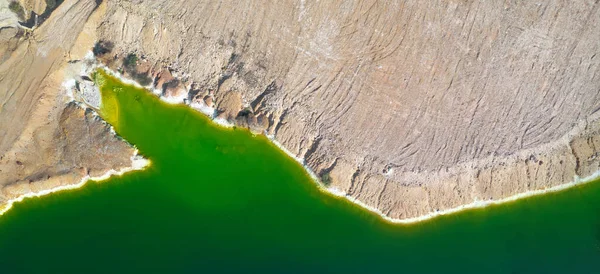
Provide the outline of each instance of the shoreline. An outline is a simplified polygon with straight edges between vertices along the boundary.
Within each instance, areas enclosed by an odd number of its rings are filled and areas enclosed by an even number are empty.
[[[105,173],[99,176],[95,176],[95,177],[87,175],[82,178],[78,183],[63,185],[48,189],[36,192],[30,192],[8,200],[5,206],[0,209],[0,216],[4,215],[7,212],[13,207],[15,203],[18,203],[30,198],[38,198],[47,195],[67,190],[71,190],[78,189],[86,185],[90,181],[101,182],[116,176],[121,176],[131,171],[143,170],[151,165],[151,161],[139,155],[137,148],[131,157],[131,166],[122,168],[117,170],[113,169],[109,170]]]
[[[359,206],[377,215],[387,222],[397,224],[409,225],[427,221],[443,216],[460,213],[466,211],[515,202],[529,198],[538,196],[542,196],[546,194],[557,193],[567,190],[577,186],[582,186],[595,181],[600,178],[600,170],[589,176],[584,178],[580,178],[576,176],[574,180],[568,183],[562,184],[552,187],[539,190],[531,190],[500,199],[494,200],[480,200],[467,204],[452,208],[429,213],[421,216],[402,219],[393,218],[386,215],[378,209],[362,202],[353,197],[349,196],[345,193],[335,188],[326,188],[325,190],[332,195],[339,197],[342,197]]]
[[[137,171],[145,169],[151,165],[151,161],[140,155],[138,149],[132,145],[134,149],[133,153],[130,158],[131,164],[128,166],[117,169],[111,169],[99,176],[92,176],[86,175],[80,179],[77,183],[61,185],[38,191],[29,192],[7,200],[0,207],[0,217],[7,212],[16,204],[30,198],[36,198],[66,190],[73,190],[85,186],[87,182],[92,181],[101,182],[116,176],[121,176],[131,171]],[[75,85],[77,75],[69,75],[68,72],[60,85],[61,89],[59,92],[65,92],[65,104],[75,102],[78,107],[85,109],[91,109],[93,116],[101,118],[96,109],[83,100],[77,100],[73,93],[72,89]],[[95,58],[90,50],[82,60],[81,67],[72,67],[78,69],[79,75],[84,75],[96,68]],[[108,125],[112,134],[116,136],[115,128],[102,119],[102,122]],[[87,66],[85,62],[94,61],[93,66]]]
[[[500,199],[492,200],[477,200],[473,202],[455,207],[425,214],[417,217],[405,218],[394,218],[390,217],[378,209],[350,196],[334,187],[329,187],[325,186],[314,172],[305,164],[304,159],[299,158],[281,144],[270,135],[264,134],[271,143],[302,166],[306,173],[317,187],[319,191],[325,194],[345,199],[351,203],[379,216],[383,221],[394,224],[401,224],[408,225],[431,220],[437,217],[458,213],[469,210],[484,208],[490,206],[508,203],[535,196],[563,191],[575,186],[583,185],[594,181],[600,177],[600,170],[589,176],[584,178],[580,178],[575,176],[573,181],[548,188],[537,190],[531,190]],[[160,91],[149,86],[143,86],[131,79],[126,78],[120,73],[112,70],[102,64],[98,64],[91,53],[86,56],[89,61],[93,61],[93,65],[88,67],[83,67],[82,73],[88,73],[96,69],[102,69],[108,74],[125,84],[134,86],[143,89],[156,96],[162,101],[168,104],[178,104],[185,105],[209,118],[216,125],[225,128],[230,128],[234,125],[222,119],[215,117],[213,108],[201,104],[188,102],[185,96],[172,97],[162,96]],[[130,170],[128,170],[117,175],[121,175]],[[82,186],[68,188],[70,189],[77,188]],[[3,212],[4,211],[0,211],[0,216]]]
[[[378,216],[384,221],[392,224],[409,225],[429,221],[438,217],[459,213],[466,211],[484,208],[514,202],[532,197],[541,196],[547,194],[556,193],[570,189],[577,186],[581,186],[595,181],[600,178],[600,170],[587,177],[582,178],[575,176],[573,181],[547,188],[536,190],[531,190],[506,197],[501,199],[491,200],[477,200],[473,202],[455,207],[430,213],[416,217],[404,218],[403,219],[390,217],[380,210],[361,201],[334,187],[328,187],[322,184],[314,172],[309,167],[305,165],[304,160],[295,156],[288,150],[271,136],[265,135],[269,140],[286,154],[301,165],[322,193],[345,199],[351,203]]]
[[[575,177],[573,181],[552,187],[539,190],[531,190],[500,199],[494,200],[478,200],[471,203],[452,208],[429,213],[421,216],[401,219],[389,217],[380,210],[346,194],[346,193],[333,187],[326,187],[311,169],[305,164],[304,159],[299,158],[281,144],[272,136],[265,134],[271,143],[302,166],[305,171],[317,186],[318,190],[327,195],[343,198],[361,208],[377,215],[384,221],[390,223],[407,225],[414,224],[434,219],[437,217],[454,214],[473,209],[479,209],[495,205],[508,203],[535,196],[563,191],[575,186],[583,185],[594,181],[600,177],[600,170],[589,176],[584,178]],[[118,79],[124,83],[133,85],[136,87],[144,89],[157,96],[162,101],[169,104],[180,104],[185,105],[198,112],[205,115],[215,124],[224,128],[231,128],[233,124],[213,116],[203,105],[188,103],[183,100],[180,103],[168,97],[162,96],[156,90],[149,87],[145,87],[130,79],[125,78],[119,73],[111,70],[105,66],[101,65],[96,67],[104,69],[108,74]]]

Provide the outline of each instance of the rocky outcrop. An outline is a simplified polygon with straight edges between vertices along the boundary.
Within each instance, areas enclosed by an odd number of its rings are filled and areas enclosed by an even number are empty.
[[[85,110],[73,102],[60,111],[55,124],[37,129],[31,144],[23,148],[4,155],[0,162],[1,171],[0,182],[6,182],[2,189],[2,202],[10,199],[33,192],[37,192],[60,186],[78,183],[85,176],[98,177],[110,170],[131,166],[130,156],[134,153],[134,149],[125,142],[116,138],[110,131],[110,126],[94,115],[91,109]]]
[[[131,156],[134,152],[134,148],[111,133],[110,127],[91,112],[70,101],[62,84],[66,77],[79,76],[81,59],[94,45],[97,20],[104,6],[99,9],[95,0],[67,0],[62,3],[45,22],[32,30],[28,30],[26,36],[16,38],[13,49],[0,64],[0,213],[8,200],[61,186],[78,184],[85,176],[98,176],[112,169],[120,169],[131,165]]]
[[[326,177],[330,185],[394,218],[409,218],[470,203],[477,200],[499,199],[530,190],[542,189],[572,181],[576,175],[583,177],[598,169],[596,143],[600,102],[600,4],[596,1],[547,1],[543,2],[479,1],[390,1],[244,1],[139,1],[111,0],[99,31],[101,39],[114,42],[116,54],[122,56],[134,52],[158,68],[167,68],[182,80],[197,102],[214,102],[219,117],[260,130],[264,129],[318,174]]]

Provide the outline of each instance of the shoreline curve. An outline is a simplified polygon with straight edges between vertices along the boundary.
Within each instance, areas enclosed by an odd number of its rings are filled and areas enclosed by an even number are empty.
[[[87,175],[82,178],[78,183],[74,184],[61,185],[56,187],[36,192],[31,192],[17,196],[18,197],[7,200],[4,206],[0,208],[0,217],[12,209],[15,203],[18,203],[30,198],[37,198],[62,191],[78,189],[86,185],[90,181],[102,182],[111,178],[121,176],[129,172],[143,170],[151,165],[151,161],[138,154],[138,150],[136,149],[131,157],[131,166],[122,168],[117,170],[113,169],[109,170],[105,173],[99,176],[91,176]]]
[[[577,176],[570,182],[542,189],[534,190],[530,190],[513,195],[504,198],[492,200],[477,200],[473,202],[456,207],[428,213],[420,216],[407,218],[393,218],[388,216],[380,210],[346,194],[346,193],[334,187],[328,187],[323,184],[312,170],[305,164],[304,159],[298,158],[270,135],[264,134],[271,143],[302,166],[319,190],[325,194],[337,197],[344,198],[348,201],[366,210],[379,216],[383,221],[394,224],[398,224],[409,225],[431,220],[442,216],[459,213],[465,211],[513,202],[531,197],[558,192],[589,183],[593,182],[600,177],[600,170],[585,178],[581,178]],[[168,104],[179,104],[188,106],[191,109],[205,115],[216,125],[226,128],[230,128],[234,125],[226,121],[217,118],[208,111],[200,106],[196,107],[192,104],[186,102],[182,100],[178,102],[172,98],[163,96],[158,92],[150,87],[145,87],[133,80],[126,78],[121,74],[112,70],[105,66],[96,64],[90,69],[102,69],[107,73],[121,81],[123,83],[144,89],[157,97],[162,101]]]

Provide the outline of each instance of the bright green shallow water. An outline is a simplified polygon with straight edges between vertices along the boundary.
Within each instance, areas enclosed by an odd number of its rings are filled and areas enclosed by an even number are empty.
[[[595,183],[558,193],[527,199],[515,203],[461,213],[410,226],[392,225],[344,200],[321,193],[299,165],[272,145],[263,137],[254,137],[245,130],[229,130],[216,127],[207,119],[183,106],[169,106],[143,91],[121,86],[109,78],[105,83],[103,116],[114,124],[118,133],[138,147],[153,163],[149,169],[99,183],[89,183],[85,187],[19,203],[0,219],[0,273],[600,273],[600,184]]]

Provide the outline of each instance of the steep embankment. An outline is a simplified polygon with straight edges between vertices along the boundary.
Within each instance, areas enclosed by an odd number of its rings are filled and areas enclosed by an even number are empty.
[[[112,169],[119,169],[131,165],[130,157],[135,151],[128,144],[116,138],[110,131],[110,127],[90,112],[79,107],[68,98],[62,83],[66,74],[75,74],[83,56],[93,45],[98,17],[103,13],[104,5],[99,8],[95,0],[73,0],[63,2],[44,23],[31,30],[25,30],[14,24],[15,33],[25,33],[8,40],[14,51],[6,53],[0,64],[0,213],[8,200],[22,196],[45,191],[61,186],[78,184],[85,176],[98,176]],[[4,34],[4,27],[0,34]]]
[[[136,74],[148,75],[165,96],[189,99],[188,103],[216,105],[219,117],[270,134],[335,188],[394,218],[409,218],[482,200],[499,199],[532,190],[537,190],[570,182],[577,176],[586,177],[598,169],[599,161],[595,156],[599,149],[600,67],[600,14],[598,1],[545,2],[411,1],[385,3],[378,1],[265,2],[203,1],[136,1],[110,0],[105,18],[99,27],[100,39],[115,43],[115,54],[123,56],[133,51],[145,60],[138,62]]]

